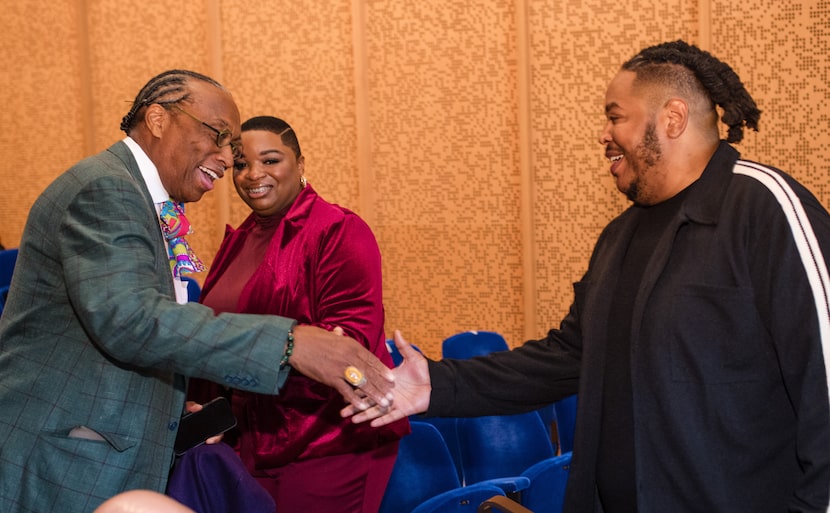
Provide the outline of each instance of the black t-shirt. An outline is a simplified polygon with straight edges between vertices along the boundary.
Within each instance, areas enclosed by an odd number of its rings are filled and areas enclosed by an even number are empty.
[[[689,188],[670,199],[650,207],[634,207],[642,210],[623,260],[608,320],[608,334],[603,391],[602,417],[597,465],[597,486],[605,513],[633,513],[637,512],[633,413],[630,357],[631,347],[631,327],[634,301],[647,265],[660,238],[679,208]]]

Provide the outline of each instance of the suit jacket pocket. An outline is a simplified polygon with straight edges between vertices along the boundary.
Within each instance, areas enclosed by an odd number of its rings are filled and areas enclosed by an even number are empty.
[[[121,491],[130,478],[136,452],[132,449],[138,441],[120,435],[106,434],[103,441],[69,437],[69,429],[56,432],[41,432],[28,459],[21,485],[21,499],[25,504],[39,505],[34,511],[81,511],[85,506],[77,500],[101,501]]]

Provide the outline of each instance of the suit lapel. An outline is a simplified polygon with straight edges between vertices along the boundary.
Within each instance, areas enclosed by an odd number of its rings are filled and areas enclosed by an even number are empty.
[[[154,235],[154,243],[156,247],[157,257],[157,261],[161,263],[161,269],[169,269],[169,261],[165,244],[159,223],[158,215],[149,190],[145,182],[138,165],[132,153],[129,148],[123,141],[119,141],[106,150],[116,156],[124,165],[139,190],[141,191],[146,203],[146,222],[156,227],[156,229],[151,231]],[[164,281],[165,292],[173,298],[175,298],[175,291],[173,287],[172,277]]]

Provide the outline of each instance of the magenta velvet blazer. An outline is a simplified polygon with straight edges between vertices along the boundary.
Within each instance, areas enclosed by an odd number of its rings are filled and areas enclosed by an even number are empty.
[[[271,314],[296,319],[298,323],[318,326],[329,330],[337,326],[366,347],[391,368],[392,362],[385,344],[381,262],[380,252],[372,231],[364,221],[351,211],[325,201],[308,185],[297,198],[277,227],[263,260],[242,290],[237,309],[239,313]],[[340,418],[339,411],[345,404],[340,393],[293,370],[278,396],[233,391],[234,410],[243,430],[249,430],[248,437],[243,433],[240,454],[250,468],[263,469],[281,466],[293,461],[366,450],[398,439],[410,431],[406,420],[379,429]],[[235,231],[229,227],[204,284],[202,298],[210,294],[216,280],[233,261],[256,222],[252,214]]]

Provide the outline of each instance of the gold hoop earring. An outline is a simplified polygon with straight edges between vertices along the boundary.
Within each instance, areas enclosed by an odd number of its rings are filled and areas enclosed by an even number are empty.
[[[307,184],[307,180],[304,175],[301,175],[300,180],[300,184],[302,189],[306,188]]]

